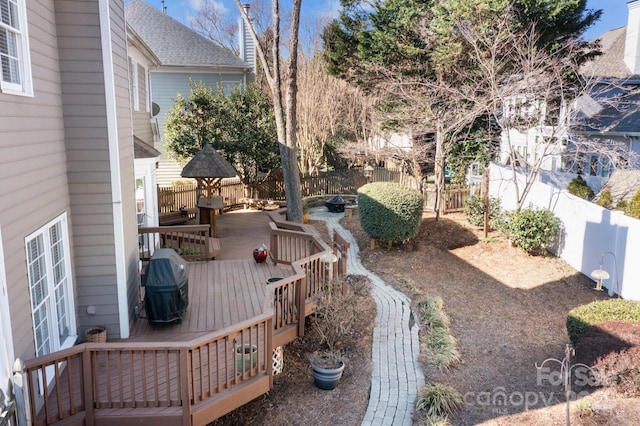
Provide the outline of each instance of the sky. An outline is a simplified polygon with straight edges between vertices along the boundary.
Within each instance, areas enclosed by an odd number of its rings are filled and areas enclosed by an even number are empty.
[[[600,20],[590,29],[585,34],[585,39],[591,40],[600,36],[606,32],[626,25],[627,23],[627,0],[587,0],[587,8],[592,9],[602,9],[603,13]]]
[[[626,25],[627,15],[627,0],[587,0],[587,7],[591,9],[603,9],[602,19],[586,32],[585,37],[588,40],[598,37],[608,31]],[[324,22],[339,15],[339,0],[302,0],[301,34],[311,32],[320,17]],[[190,27],[189,18],[195,14],[199,5],[206,0],[165,0],[164,4],[170,16]],[[225,13],[235,18],[239,16],[235,2],[231,0],[209,0],[220,4]],[[150,4],[162,10],[162,0],[145,0]],[[281,7],[285,7],[291,1],[284,0]]]

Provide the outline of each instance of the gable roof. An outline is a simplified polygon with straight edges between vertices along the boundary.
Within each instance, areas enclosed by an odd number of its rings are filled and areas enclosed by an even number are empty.
[[[135,0],[125,5],[125,13],[126,21],[131,27],[160,60],[161,65],[168,66],[195,67],[212,67],[249,69],[252,67],[225,48],[204,37],[142,0]]]
[[[624,62],[624,58],[626,38],[626,27],[622,27],[608,32],[599,37],[602,54],[582,66],[581,74],[586,77],[609,78],[624,79],[634,76]]]
[[[601,108],[594,113],[589,115],[589,107],[580,107],[577,112],[577,125],[574,125],[573,130],[579,133],[593,134],[626,135],[636,135],[640,134],[640,93],[640,87],[636,84],[611,84],[604,83],[594,86],[592,96],[582,95]]]
[[[134,135],[133,137],[134,145],[134,159],[158,158],[161,154],[158,150],[146,143],[138,137]]]
[[[238,174],[231,164],[209,144],[206,144],[184,167],[181,174],[182,177],[197,178],[219,178],[234,177]]]

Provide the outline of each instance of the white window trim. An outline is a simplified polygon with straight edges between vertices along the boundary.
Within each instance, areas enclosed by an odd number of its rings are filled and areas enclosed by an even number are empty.
[[[131,59],[131,64],[132,70],[131,75],[132,83],[133,103],[133,107],[134,111],[139,111],[139,98],[138,75],[138,64],[136,60]]]
[[[5,28],[18,35],[17,36],[18,49],[20,69],[19,71],[21,80],[21,84],[12,83],[4,81],[0,75],[0,92],[13,95],[33,97],[33,86],[32,79],[28,29],[26,6],[26,0],[15,0],[18,11],[18,22],[19,28],[14,28],[0,22],[0,28]]]
[[[150,89],[149,78],[150,78],[149,73],[147,67],[143,67],[144,71],[145,95],[145,108],[146,112],[150,112],[151,108],[150,92],[149,87]]]
[[[45,238],[44,253],[46,264],[46,271],[48,279],[46,284],[49,292],[48,309],[48,314],[50,315],[49,328],[48,332],[51,339],[51,352],[67,348],[73,346],[77,339],[76,328],[75,307],[72,277],[67,215],[63,213],[25,238],[25,254],[28,263],[28,243],[42,234]],[[55,299],[54,284],[51,280],[52,273],[51,246],[46,242],[49,238],[48,233],[49,229],[57,223],[60,223],[62,241],[63,245],[63,255],[66,261],[64,265],[64,272],[66,276],[65,292],[66,298],[66,306],[65,306],[69,321],[69,335],[62,341],[60,341],[58,329],[57,312],[55,305]],[[33,313],[33,300],[31,300],[32,316],[32,321],[34,328],[34,343],[37,349],[38,343],[36,340],[35,329],[37,325]],[[29,266],[27,270],[29,278],[29,288],[31,288],[31,272]]]

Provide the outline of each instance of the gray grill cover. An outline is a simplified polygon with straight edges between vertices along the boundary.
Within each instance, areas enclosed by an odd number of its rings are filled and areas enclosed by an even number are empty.
[[[188,271],[187,262],[176,252],[172,249],[156,249],[146,269],[145,298],[145,307],[148,320],[154,322],[168,322],[181,320],[188,305]]]

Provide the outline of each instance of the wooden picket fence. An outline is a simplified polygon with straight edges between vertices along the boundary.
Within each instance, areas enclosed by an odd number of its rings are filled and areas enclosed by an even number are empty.
[[[376,167],[368,181],[360,169],[324,172],[317,175],[301,177],[301,192],[303,197],[318,196],[329,194],[356,194],[358,188],[369,182],[395,182],[424,193],[425,207],[430,208],[434,205],[435,190],[432,185],[422,185],[415,177],[403,172]],[[226,179],[221,182],[221,194],[226,208],[242,205],[244,199],[249,198],[265,200],[285,201],[285,187],[284,182],[280,177],[270,176],[261,182],[245,187],[239,179]],[[196,206],[197,190],[195,184],[166,187],[158,187],[158,197],[160,213],[176,211],[182,206],[192,208]],[[466,200],[472,195],[472,189],[465,185],[447,185],[441,206],[441,214],[463,211]]]

